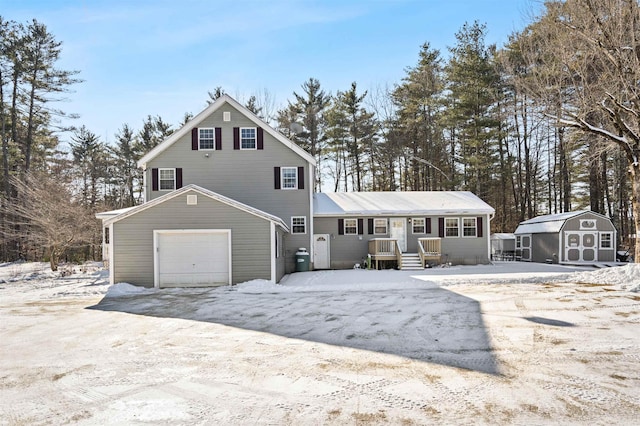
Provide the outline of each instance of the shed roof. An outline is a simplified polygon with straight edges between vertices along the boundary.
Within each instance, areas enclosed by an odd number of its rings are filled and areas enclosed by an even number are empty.
[[[480,214],[492,214],[496,211],[473,193],[466,191],[417,191],[413,192],[362,192],[320,193],[314,194],[314,216],[354,216],[409,215]]]
[[[567,220],[587,213],[591,213],[600,216],[600,214],[586,210],[579,210],[581,211],[558,213],[560,214],[554,214],[538,216],[520,223],[514,234],[554,233],[559,232],[564,224]]]
[[[492,233],[490,239],[493,240],[511,240],[515,239],[515,234],[511,233]]]

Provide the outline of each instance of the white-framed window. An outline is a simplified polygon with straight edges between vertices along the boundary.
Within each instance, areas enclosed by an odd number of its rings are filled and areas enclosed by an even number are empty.
[[[158,171],[159,190],[163,191],[164,190],[174,190],[176,186],[175,177],[175,169],[171,168],[160,168]]]
[[[600,248],[603,249],[612,249],[613,247],[613,233],[611,232],[600,232]]]
[[[344,219],[344,235],[357,235],[358,233],[358,223],[357,219]]]
[[[412,218],[412,233],[415,234],[425,234],[426,232],[426,223],[425,218]]]
[[[476,237],[477,235],[477,222],[476,218],[464,218],[462,219],[463,223],[463,237]]]
[[[459,229],[459,218],[445,218],[445,237],[458,237],[460,236]]]
[[[198,134],[199,150],[215,150],[215,128],[198,128]]]
[[[292,234],[306,234],[306,216],[295,216],[291,217],[291,230]]]
[[[240,127],[240,146],[241,150],[256,150],[256,127]]]
[[[281,167],[281,189],[297,189],[298,185],[298,176],[297,171],[298,173],[297,167]]]
[[[387,219],[375,218],[374,221],[374,234],[379,235],[386,235],[388,232],[388,224]]]

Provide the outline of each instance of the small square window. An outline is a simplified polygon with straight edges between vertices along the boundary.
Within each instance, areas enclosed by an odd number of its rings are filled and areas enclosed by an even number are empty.
[[[159,190],[175,190],[175,169],[159,169]]]
[[[292,234],[306,234],[306,217],[304,216],[295,216],[291,218],[291,226]]]
[[[297,167],[281,167],[281,189],[297,189],[298,176],[297,175]]]
[[[357,219],[344,219],[344,234],[347,235],[357,235],[358,233]]]
[[[477,227],[476,229],[477,223],[476,218],[463,218],[463,236],[466,237],[476,237],[477,235]]]
[[[425,232],[425,218],[413,218],[412,221],[412,233],[415,234],[424,234]]]
[[[215,128],[199,128],[199,150],[211,150],[215,149]]]
[[[240,128],[240,142],[241,142],[240,146],[242,150],[256,150],[256,128]]]
[[[613,247],[613,244],[612,233],[607,232],[603,232],[601,233],[600,234],[600,248],[605,249],[609,249]]]
[[[374,234],[383,235],[387,234],[387,219],[374,219]]]
[[[445,236],[448,237],[459,237],[459,219],[457,218],[445,218]]]

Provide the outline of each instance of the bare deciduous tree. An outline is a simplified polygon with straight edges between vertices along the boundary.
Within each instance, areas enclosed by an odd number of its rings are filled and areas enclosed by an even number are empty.
[[[1,207],[9,219],[3,224],[0,234],[5,240],[18,240],[24,252],[29,251],[41,251],[49,260],[52,271],[57,271],[59,262],[70,249],[83,246],[91,241],[95,228],[98,224],[91,214],[69,191],[69,185],[58,177],[40,173],[31,172],[26,174],[24,181],[14,177],[12,183],[21,195],[20,199],[12,199]]]

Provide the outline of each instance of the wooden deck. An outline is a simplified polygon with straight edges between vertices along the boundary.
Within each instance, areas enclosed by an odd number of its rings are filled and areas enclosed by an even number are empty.
[[[379,262],[384,261],[397,261],[398,266],[402,264],[402,253],[397,240],[390,238],[377,238],[369,240],[368,252],[377,270],[379,266]],[[441,251],[441,238],[420,238],[418,241],[418,254],[423,268],[430,264],[440,264],[442,256]]]

